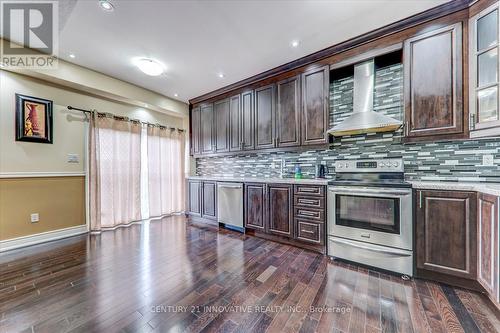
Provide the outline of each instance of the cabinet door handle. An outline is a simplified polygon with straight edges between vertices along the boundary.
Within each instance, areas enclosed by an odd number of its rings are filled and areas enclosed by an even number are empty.
[[[317,204],[317,201],[315,200],[299,199],[299,201],[298,199],[299,203],[310,204]]]
[[[422,209],[422,191],[419,191],[419,208]]]
[[[470,121],[469,126],[470,130],[474,130],[475,128],[476,123],[475,118],[476,118],[474,113],[471,113],[470,116]]]
[[[406,121],[405,128],[405,132],[406,136],[409,136],[409,121]]]
[[[299,210],[299,214],[305,215],[308,216],[313,216],[318,215],[314,212],[310,212],[301,210]]]
[[[300,188],[300,190],[298,191],[303,192],[317,192],[317,189],[315,188]]]

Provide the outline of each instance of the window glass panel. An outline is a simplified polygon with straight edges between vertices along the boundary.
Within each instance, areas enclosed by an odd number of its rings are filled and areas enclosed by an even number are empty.
[[[498,120],[498,110],[497,106],[498,96],[497,98],[498,91],[497,86],[485,89],[478,91],[477,95],[478,97],[478,121],[479,123]]]
[[[478,87],[480,87],[493,83],[497,82],[498,78],[498,69],[497,71],[498,58],[497,54],[498,54],[497,48],[495,48],[478,56]]]
[[[477,21],[477,47],[478,51],[485,49],[496,44],[498,40],[498,10],[496,10],[484,16]]]

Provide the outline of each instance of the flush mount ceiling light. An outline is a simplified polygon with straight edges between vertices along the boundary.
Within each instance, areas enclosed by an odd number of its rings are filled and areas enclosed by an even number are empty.
[[[146,58],[138,58],[133,61],[136,66],[144,73],[150,76],[157,76],[161,75],[164,71],[164,66],[160,63],[154,60]]]
[[[297,40],[293,40],[290,44],[291,46],[295,48],[299,46],[300,42]]]
[[[219,78],[223,78],[226,76],[222,73],[219,73],[218,76]]]
[[[76,56],[76,55],[72,53],[68,55],[70,56],[69,57],[74,59]]]
[[[110,12],[114,10],[114,6],[113,5],[110,1],[104,0],[99,0],[99,4],[102,10]]]
[[[174,97],[178,97],[178,94],[176,93],[175,92]]]

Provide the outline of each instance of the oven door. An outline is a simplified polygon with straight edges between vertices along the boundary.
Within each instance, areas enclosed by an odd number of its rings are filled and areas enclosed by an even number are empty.
[[[403,188],[378,188],[331,186],[328,192],[328,225],[329,235],[386,246],[411,250],[412,246],[412,194],[411,189]]]

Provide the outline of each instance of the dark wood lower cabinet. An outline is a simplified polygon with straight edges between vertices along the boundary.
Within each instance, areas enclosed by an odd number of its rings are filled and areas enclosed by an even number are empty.
[[[499,236],[499,197],[480,193],[478,197],[478,281],[486,291],[493,302],[500,308],[499,282],[500,277],[499,266]]]
[[[293,205],[293,185],[268,185],[268,198],[267,196],[269,213],[268,228],[268,233],[277,234],[282,236],[293,237],[293,213],[292,209]]]
[[[245,186],[244,198],[245,220],[245,227],[248,228],[262,231],[266,231],[265,224],[265,211],[266,203],[265,199],[266,189],[266,184],[256,184],[246,183]]]
[[[324,236],[325,238],[324,232],[325,228],[323,223],[319,223],[300,219],[295,219],[296,233],[296,239],[304,242],[323,245],[325,243]]]
[[[187,199],[188,214],[194,216],[201,216],[201,196],[202,182],[197,180],[188,180],[188,195]]]
[[[187,214],[191,217],[207,220],[217,220],[217,204],[216,181],[188,180],[187,183],[188,187],[187,204],[188,209]]]
[[[477,276],[477,225],[476,220],[477,204],[476,193],[470,192],[419,190],[416,194],[416,258],[417,275],[423,277],[468,287],[477,288],[476,280]]]
[[[203,181],[202,200],[203,204],[202,209],[202,217],[215,220],[217,219],[216,208],[216,182]]]
[[[322,253],[326,253],[325,242],[326,225],[324,220],[325,210],[324,186],[296,186],[285,184],[262,184],[246,183],[245,188],[245,229],[251,234],[264,238],[308,249]],[[303,216],[296,216],[298,210]],[[304,192],[308,194],[300,194]]]

